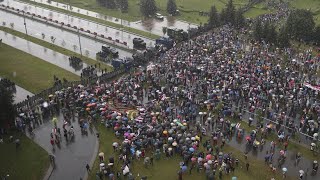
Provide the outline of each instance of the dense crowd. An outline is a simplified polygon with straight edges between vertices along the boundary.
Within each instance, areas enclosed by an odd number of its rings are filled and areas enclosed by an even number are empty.
[[[132,163],[134,159],[142,159],[145,166],[153,165],[154,159],[159,159],[162,153],[167,158],[177,155],[182,156],[178,176],[181,180],[188,170],[191,174],[195,168],[198,172],[204,172],[208,179],[214,179],[216,174],[221,177],[232,172],[238,167],[239,159],[232,154],[223,151],[224,144],[233,137],[245,140],[248,147],[263,147],[266,136],[272,133],[276,133],[278,137],[278,142],[283,144],[284,148],[278,153],[274,148],[276,143],[272,141],[265,158],[272,171],[278,168],[282,169],[284,178],[288,169],[283,166],[287,156],[287,146],[292,135],[302,137],[302,133],[306,135],[307,142],[317,151],[320,116],[319,92],[320,88],[318,75],[320,57],[313,55],[311,50],[298,51],[290,48],[282,49],[275,48],[267,43],[261,43],[248,39],[249,32],[245,29],[235,31],[227,25],[180,44],[167,51],[145,68],[140,69],[111,83],[101,82],[87,86],[79,85],[58,91],[47,100],[41,101],[35,109],[20,109],[21,117],[17,119],[17,124],[22,124],[27,119],[31,122],[44,118],[53,117],[58,111],[63,109],[65,123],[62,128],[67,136],[72,132],[73,125],[70,119],[77,115],[79,124],[84,133],[91,122],[102,122],[107,128],[111,128],[119,139],[115,142],[111,142],[115,152],[119,153],[119,158],[112,157],[108,159],[104,159],[104,153],[100,153],[100,170],[97,174],[97,178],[101,179],[105,176],[111,179],[124,175],[133,180],[132,169]],[[251,132],[245,132],[240,123],[242,119],[247,119],[249,126],[255,125],[256,129]],[[96,75],[94,67],[88,67],[81,76],[89,76]],[[60,128],[55,125],[51,139],[52,145],[60,132]],[[276,13],[276,17],[266,16],[261,18],[276,20],[285,15]],[[301,179],[307,175],[302,169],[295,175]],[[313,173],[317,172],[318,162],[314,161],[311,168]],[[121,170],[115,167],[115,162],[121,163]],[[299,152],[296,156],[297,163],[301,156]],[[245,164],[248,171],[250,164],[247,160]],[[277,162],[273,161],[274,154],[278,157]],[[147,157],[147,151],[151,151],[152,155]]]
[[[319,57],[313,57],[310,51],[298,53],[291,49],[274,49],[267,44],[262,44],[245,39],[246,30],[235,32],[228,25],[213,31],[181,44],[169,50],[145,69],[121,78],[111,83],[100,83],[93,86],[77,86],[62,90],[51,96],[47,102],[42,102],[37,110],[41,115],[50,117],[63,108],[65,124],[62,128],[66,134],[74,128],[70,120],[74,114],[78,114],[80,127],[85,131],[91,122],[101,119],[104,124],[114,130],[116,136],[120,138],[118,142],[113,143],[115,151],[119,151],[122,164],[123,174],[130,176],[131,161],[136,158],[144,158],[145,166],[149,164],[163,152],[168,159],[174,154],[181,154],[182,160],[179,175],[180,180],[188,168],[191,174],[193,168],[199,171],[204,170],[208,178],[212,180],[216,172],[220,177],[235,170],[238,159],[231,154],[224,152],[217,146],[217,142],[223,143],[234,135],[240,138],[246,136],[247,146],[254,146],[264,142],[264,136],[258,137],[256,132],[260,131],[266,135],[271,132],[278,133],[279,142],[287,142],[294,133],[298,131],[306,133],[312,137],[312,142],[318,142],[320,104],[316,101],[320,98],[316,86],[320,82],[316,75],[319,64]],[[244,133],[242,128],[228,118],[241,119],[246,113],[248,117],[249,125],[257,124],[257,131]],[[110,177],[116,177],[118,173],[113,169],[114,158],[107,164],[101,157],[101,169],[97,176],[102,177],[106,175]],[[280,154],[278,160],[279,168],[284,163],[286,148]],[[138,113],[128,114],[117,108],[132,109],[138,108]],[[258,121],[257,111],[270,121]],[[151,150],[155,156],[146,157],[146,150]],[[205,135],[211,137],[207,142],[202,140]],[[52,134],[52,146],[57,138]],[[30,111],[27,116],[31,118],[34,111]],[[302,178],[305,173],[298,173]],[[218,112],[213,111],[221,106]],[[54,127],[56,133],[59,127]],[[270,163],[273,169],[272,159]],[[274,153],[274,149],[269,150]]]

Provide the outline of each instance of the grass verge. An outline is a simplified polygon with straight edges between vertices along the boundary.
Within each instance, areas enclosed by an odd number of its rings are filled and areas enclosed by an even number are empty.
[[[59,67],[44,61],[27,53],[24,52],[2,43],[0,46],[0,76],[9,79],[13,81],[18,85],[33,93],[38,93],[42,90],[48,88],[52,86],[54,82],[53,77],[55,74],[59,79],[65,78],[69,81],[73,81],[81,79],[80,77]]]
[[[8,179],[14,179],[18,180],[19,179],[38,180],[43,178],[49,166],[49,162],[48,153],[42,148],[28,138],[23,134],[15,134],[14,137],[19,138],[21,145],[17,150],[14,142],[9,142],[9,137],[7,136],[4,137],[4,143],[0,143],[0,157],[1,161],[0,166],[0,177],[4,176],[8,174],[9,175]]]
[[[86,63],[89,65],[94,65],[99,63],[101,64],[100,69],[107,69],[108,71],[112,71],[113,67],[102,62],[94,60],[85,56],[81,56],[80,54],[74,52],[63,48],[51,43],[45,41],[20,32],[6,27],[1,26],[0,29],[0,30],[11,34],[29,41],[34,43],[52,50],[58,52],[67,56],[75,56],[80,58]]]

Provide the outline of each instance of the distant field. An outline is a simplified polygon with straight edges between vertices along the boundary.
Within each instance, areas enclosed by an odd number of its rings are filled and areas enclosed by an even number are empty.
[[[253,7],[244,14],[246,16],[244,17],[252,18],[256,17],[260,15],[268,13],[272,13],[274,11],[270,10],[269,10],[265,8],[257,7]]]

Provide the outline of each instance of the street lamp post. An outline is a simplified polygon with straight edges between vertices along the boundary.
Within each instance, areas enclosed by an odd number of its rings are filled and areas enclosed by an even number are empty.
[[[78,35],[79,41],[80,53],[82,57],[82,50],[80,37],[79,28],[78,31]]]
[[[25,14],[24,12],[23,12],[24,23],[26,35],[27,33],[28,35],[27,30],[25,17],[24,13]]]

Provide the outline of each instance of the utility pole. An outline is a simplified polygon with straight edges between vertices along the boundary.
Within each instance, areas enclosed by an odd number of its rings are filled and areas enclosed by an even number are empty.
[[[25,13],[23,12],[24,23],[26,35],[27,33],[28,35],[27,30],[25,17]]]
[[[80,53],[82,57],[82,50],[80,38],[79,28],[78,30],[78,35],[79,41]]]

